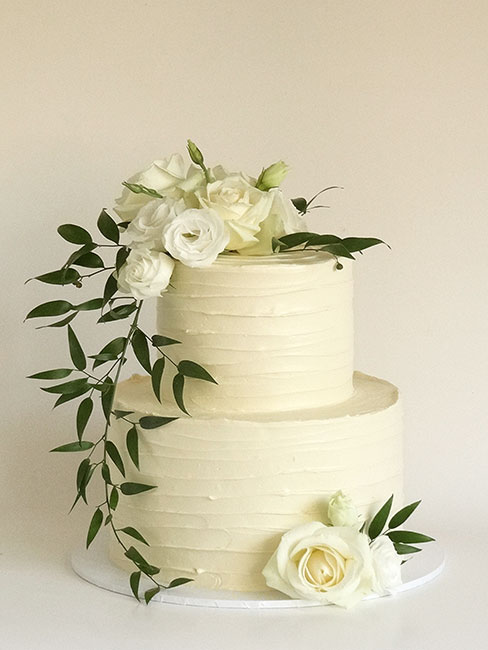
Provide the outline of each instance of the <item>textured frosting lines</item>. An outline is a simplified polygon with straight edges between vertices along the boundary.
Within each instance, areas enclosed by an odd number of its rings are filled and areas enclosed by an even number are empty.
[[[168,581],[179,576],[192,577],[200,587],[249,591],[266,589],[261,572],[285,531],[307,521],[324,520],[328,498],[339,488],[349,493],[365,515],[369,515],[393,493],[400,503],[402,498],[402,457],[401,412],[396,389],[386,382],[358,374],[355,378],[355,395],[342,413],[328,418],[326,409],[312,419],[307,413],[295,414],[294,419],[266,422],[218,419],[182,418],[159,429],[140,431],[141,474],[133,473],[132,465],[126,456],[127,479],[157,485],[156,489],[140,495],[122,498],[114,514],[116,526],[134,525],[151,544],[151,548],[139,548],[149,561],[161,568],[161,579]],[[117,408],[136,410],[136,416],[150,412],[166,412],[165,407],[140,396],[150,395],[148,382],[136,379],[125,382],[117,400]],[[111,436],[123,451],[127,426],[121,420],[113,422]],[[131,568],[115,541],[111,548],[112,561],[127,569]],[[365,412],[364,403],[370,404],[370,412]]]
[[[177,264],[172,280],[173,287],[158,302],[157,325],[158,333],[180,340],[184,345],[172,348],[172,356],[195,360],[207,368],[217,381],[218,386],[202,382],[191,382],[186,393],[188,403],[210,412],[227,413],[254,413],[317,407],[347,400],[352,393],[353,354],[352,265],[346,262],[342,271],[335,270],[335,260],[327,254],[308,252],[282,254],[264,258],[222,257],[208,269],[193,269]]]

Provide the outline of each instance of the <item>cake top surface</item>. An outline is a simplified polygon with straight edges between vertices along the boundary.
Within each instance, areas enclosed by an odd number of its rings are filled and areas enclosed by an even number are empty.
[[[222,253],[209,268],[216,269],[223,267],[260,267],[264,266],[268,267],[279,268],[285,266],[291,266],[293,267],[305,265],[328,264],[332,266],[336,265],[337,261],[335,257],[327,252],[312,250],[297,250],[279,253],[279,255],[275,254],[265,255],[245,255],[234,253]]]
[[[379,411],[396,405],[399,400],[398,389],[392,384],[387,381],[355,371],[354,376],[354,394],[347,402],[312,409],[275,413],[232,414],[219,413],[217,417],[215,413],[204,412],[196,408],[191,408],[192,415],[194,420],[227,420],[252,423],[261,422],[290,422],[345,418],[373,414]],[[122,410],[130,410],[145,414],[158,415],[172,417],[186,417],[170,402],[159,403],[152,392],[150,384],[150,378],[135,374],[129,379],[118,385],[116,396],[116,407]]]

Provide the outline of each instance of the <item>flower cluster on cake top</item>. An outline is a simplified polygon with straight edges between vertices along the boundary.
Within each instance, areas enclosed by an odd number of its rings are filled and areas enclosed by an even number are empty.
[[[246,256],[267,255],[301,245],[305,247],[317,246],[337,257],[353,257],[352,253],[382,242],[373,238],[352,238],[342,239],[333,235],[321,235],[307,232],[304,215],[311,207],[311,203],[321,192],[310,201],[301,198],[289,200],[279,187],[290,168],[281,160],[264,169],[257,179],[242,172],[229,172],[221,165],[208,168],[200,150],[193,142],[188,141],[189,164],[185,165],[183,158],[178,152],[162,160],[156,160],[149,167],[133,176],[126,182],[121,196],[116,200],[115,211],[123,221],[117,227],[126,229],[121,239],[130,252],[118,275],[119,289],[139,299],[160,295],[169,284],[175,260],[194,268],[209,267],[222,252],[232,252]]]

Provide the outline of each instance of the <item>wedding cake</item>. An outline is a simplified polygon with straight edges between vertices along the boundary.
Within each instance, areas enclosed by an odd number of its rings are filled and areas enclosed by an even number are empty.
[[[388,382],[353,371],[353,347],[352,262],[346,261],[340,271],[330,253],[304,251],[257,257],[223,255],[208,268],[196,270],[177,263],[172,276],[171,287],[157,303],[157,333],[182,342],[173,348],[177,362],[189,357],[203,364],[218,383],[189,381],[186,406],[192,417],[183,416],[168,425],[144,432],[140,439],[140,480],[158,487],[133,499],[122,500],[114,514],[115,524],[130,520],[150,544],[144,556],[161,570],[161,578],[168,581],[180,576],[192,578],[199,587],[257,592],[268,588],[261,572],[284,532],[300,524],[324,519],[328,500],[339,488],[348,492],[364,516],[370,516],[392,493],[400,503],[402,498],[402,457],[401,412],[397,389]],[[149,378],[137,376],[119,385],[114,408],[142,415],[179,416],[172,403],[159,403],[152,392]],[[129,571],[130,563],[115,540],[111,545],[111,560]],[[112,424],[112,438],[122,450],[127,426],[121,419]],[[137,480],[135,468],[129,479]]]
[[[206,164],[199,148],[188,140],[189,166],[179,153],[156,161],[127,181],[114,209],[119,221],[103,209],[97,221],[97,235],[74,223],[59,226],[58,235],[76,247],[62,267],[34,278],[43,283],[81,288],[93,277],[106,279],[93,298],[80,301],[54,300],[34,307],[25,318],[56,318],[44,326],[66,330],[71,364],[30,375],[32,379],[61,382],[41,389],[56,396],[55,406],[79,399],[76,414],[76,439],[51,451],[83,453],[76,474],[76,494],[72,508],[82,501],[89,506],[92,479],[102,480],[104,498],[94,506],[86,537],[87,549],[103,527],[110,532],[109,555],[111,571],[126,570],[132,595],[148,603],[168,590],[192,582],[185,589],[240,592],[282,592],[290,597],[349,607],[368,596],[391,594],[402,582],[402,559],[422,550],[417,545],[434,539],[402,527],[421,501],[403,505],[402,414],[397,388],[386,381],[354,371],[353,276],[355,254],[385,242],[373,237],[344,237],[309,232],[303,216],[317,207],[316,198],[336,186],[326,187],[309,200],[287,198],[280,187],[289,167],[281,161],[264,168],[257,178]],[[125,333],[112,338],[96,354],[87,354],[72,325],[80,313],[96,314],[97,324],[126,325]],[[156,333],[147,333],[139,316],[147,298],[157,303]],[[122,381],[122,371],[132,353],[146,374]],[[104,418],[101,428],[92,415],[98,397]],[[393,502],[402,508],[393,514]]]

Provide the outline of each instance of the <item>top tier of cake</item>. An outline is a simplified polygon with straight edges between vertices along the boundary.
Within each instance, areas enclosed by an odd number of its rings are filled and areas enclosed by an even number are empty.
[[[157,333],[182,341],[183,345],[171,347],[171,355],[174,360],[190,359],[203,365],[218,382],[218,386],[204,381],[194,380],[187,383],[185,394],[187,406],[221,414],[246,414],[305,409],[338,403],[350,398],[353,391],[353,297],[352,264],[346,260],[342,270],[336,269],[336,260],[328,254],[310,251],[282,253],[271,256],[245,257],[238,255],[222,255],[208,268],[195,270],[177,262],[171,281],[172,287],[158,300],[157,317]]]

